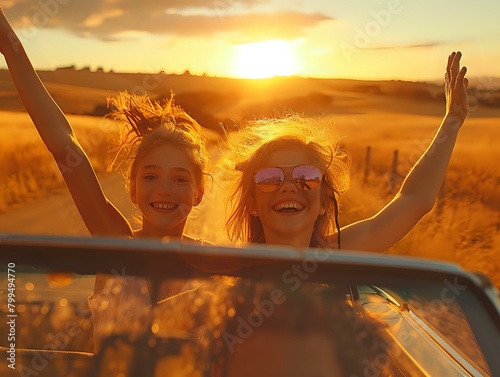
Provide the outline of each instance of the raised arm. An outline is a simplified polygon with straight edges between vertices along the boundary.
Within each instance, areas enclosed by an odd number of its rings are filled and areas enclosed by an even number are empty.
[[[45,144],[57,163],[75,203],[90,233],[95,236],[130,236],[132,232],[129,223],[113,205],[108,201],[103,192],[88,158],[80,146],[66,117],[47,91],[34,69],[18,37],[9,23],[2,8],[0,6],[0,50],[4,56],[18,93]],[[72,158],[72,163],[68,165]]]
[[[392,201],[373,217],[347,226],[341,230],[342,248],[356,250],[376,251],[380,252],[385,251],[404,237],[417,223],[422,217],[432,209],[443,181],[459,130],[468,114],[468,98],[466,90],[469,82],[465,77],[466,67],[460,68],[461,52],[454,53],[449,56],[445,78],[446,114],[434,138],[428,148],[413,167],[405,179],[401,188]]]

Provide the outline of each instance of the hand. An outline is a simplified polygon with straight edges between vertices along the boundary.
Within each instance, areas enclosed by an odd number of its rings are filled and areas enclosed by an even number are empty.
[[[446,114],[447,115],[453,114],[461,118],[462,122],[464,121],[468,114],[469,110],[469,104],[467,91],[468,83],[468,79],[464,77],[468,69],[465,67],[460,68],[460,60],[462,56],[461,52],[454,52],[449,55],[445,77]]]

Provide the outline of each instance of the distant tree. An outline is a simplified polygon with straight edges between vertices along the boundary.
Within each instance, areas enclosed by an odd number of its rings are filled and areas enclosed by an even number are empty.
[[[102,117],[108,114],[110,110],[109,109],[107,105],[108,104],[97,104],[96,106],[95,104],[94,110],[88,113],[83,114],[86,115]]]
[[[75,71],[76,69],[75,65],[70,65],[72,66],[68,66],[60,67],[56,68],[56,72],[58,70],[70,70]]]

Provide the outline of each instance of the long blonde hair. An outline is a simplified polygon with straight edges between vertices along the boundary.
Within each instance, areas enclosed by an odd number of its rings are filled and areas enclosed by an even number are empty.
[[[319,216],[315,224],[310,246],[314,247],[323,246],[327,237],[336,231],[340,248],[340,238],[338,217],[339,213],[340,197],[349,187],[349,177],[350,159],[348,155],[341,147],[338,136],[331,124],[325,124],[310,118],[303,117],[293,114],[282,118],[270,119],[261,119],[245,123],[239,131],[228,135],[227,144],[230,153],[224,160],[225,169],[230,175],[228,181],[232,186],[228,202],[230,214],[226,223],[229,238],[233,241],[265,243],[264,233],[260,219],[250,215],[250,205],[255,189],[252,174],[260,168],[271,153],[284,147],[304,148],[316,162],[317,166],[326,173],[321,185],[322,190],[321,201],[326,211],[324,216]]]

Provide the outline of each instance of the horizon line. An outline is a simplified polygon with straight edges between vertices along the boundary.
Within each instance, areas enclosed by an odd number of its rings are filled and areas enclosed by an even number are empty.
[[[200,74],[192,73],[187,68],[183,73],[167,72],[163,70],[156,72],[126,71],[128,70],[116,71],[113,69],[105,69],[102,67],[93,68],[87,65],[80,68],[75,65],[68,65],[66,66],[58,66],[54,68],[44,68],[34,69],[38,72],[54,72],[66,70],[76,72],[102,73],[107,74],[129,74],[150,75],[185,76],[190,77],[211,78],[237,80],[254,81],[261,81],[277,79],[297,78],[300,79],[327,80],[341,80],[364,81],[396,81],[420,83],[433,83],[443,81],[439,78],[431,78],[424,80],[420,80],[396,78],[366,78],[344,77],[303,76],[298,74],[286,75],[277,75],[269,77],[256,78],[232,76],[221,76],[204,73]],[[8,67],[0,67],[0,71],[9,71]],[[493,79],[500,79],[500,75],[499,77],[493,77]],[[481,78],[485,76],[477,76]]]

